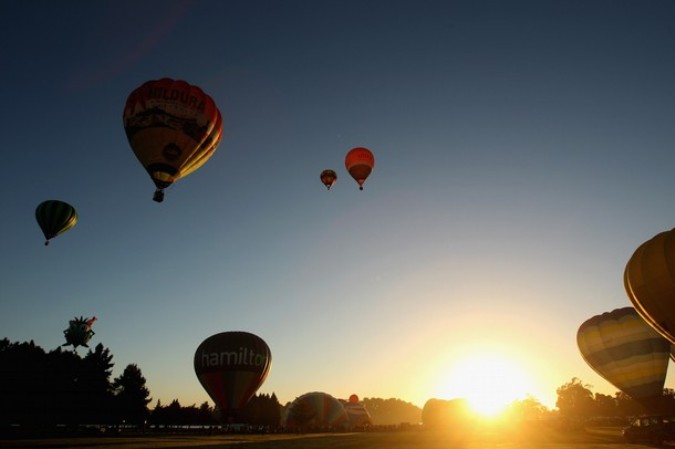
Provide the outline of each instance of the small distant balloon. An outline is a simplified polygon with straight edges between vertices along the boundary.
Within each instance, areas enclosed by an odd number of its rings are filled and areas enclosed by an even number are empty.
[[[335,183],[337,179],[337,175],[336,172],[330,169],[327,169],[322,171],[320,176],[321,182],[325,185],[328,190],[332,189],[331,188]]]
[[[38,205],[35,212],[36,219],[46,239],[45,245],[48,245],[50,240],[58,235],[63,233],[74,227],[78,220],[78,215],[74,207],[65,202],[57,200],[47,200]]]
[[[347,154],[345,160],[345,166],[347,170],[357,183],[360,190],[363,190],[363,185],[373,170],[375,164],[374,157],[371,151],[363,147],[357,147],[350,150]]]
[[[191,85],[184,81],[166,78],[146,82],[130,94],[125,105],[123,115],[124,128],[132,150],[155,184],[156,189],[153,201],[162,202],[164,198],[164,189],[201,167],[214,153],[221,140],[223,120],[221,114],[212,98],[203,92],[199,87]]]
[[[83,318],[81,315],[79,318],[75,317],[74,319],[69,321],[69,327],[64,332],[64,334],[66,341],[62,346],[72,345],[74,349],[79,346],[88,347],[88,343],[95,333],[92,329],[93,323],[98,319],[94,316],[90,318]]]

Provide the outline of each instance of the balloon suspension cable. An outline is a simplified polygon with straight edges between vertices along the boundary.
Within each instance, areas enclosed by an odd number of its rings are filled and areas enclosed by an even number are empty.
[[[153,200],[156,202],[161,203],[164,199],[164,193],[161,189],[157,189],[154,194],[153,196]]]

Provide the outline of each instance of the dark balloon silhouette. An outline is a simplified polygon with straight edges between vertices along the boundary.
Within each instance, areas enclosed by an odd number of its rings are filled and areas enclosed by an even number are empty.
[[[332,189],[331,188],[335,183],[337,179],[337,175],[336,172],[330,169],[327,169],[322,171],[320,176],[321,182],[325,185],[328,190]]]
[[[239,331],[230,331],[213,335],[204,340],[197,348],[194,358],[194,369],[199,381],[211,398],[228,420],[233,420],[266,379],[270,371],[272,359],[269,347],[261,338],[251,333]]]
[[[673,344],[675,344],[675,229],[658,234],[638,247],[627,263],[624,273],[624,286],[630,301],[643,319]]]
[[[360,190],[363,190],[363,185],[373,170],[375,164],[374,157],[371,151],[363,147],[357,147],[350,150],[345,157],[345,166],[347,170],[357,183]]]
[[[637,401],[648,407],[652,405],[656,399],[662,395],[670,356],[671,344],[644,321],[633,307],[625,307],[595,316],[585,321],[579,328],[577,334],[577,343],[582,356],[591,368],[613,385]]]
[[[214,101],[198,87],[191,85],[184,81],[165,78],[144,83],[130,94],[125,105],[123,116],[124,127],[130,145],[137,158],[149,174],[157,189],[153,199],[158,202],[163,201],[165,188],[201,167],[214,153],[222,138],[222,117]]]
[[[287,408],[284,421],[287,428],[292,429],[335,429],[346,428],[349,424],[349,417],[345,409],[340,401],[334,397],[326,393],[320,392],[311,392],[300,396],[293,401]]]
[[[38,205],[35,212],[36,219],[46,239],[45,245],[48,245],[50,240],[58,235],[63,233],[74,227],[78,220],[78,215],[73,206],[65,202],[57,200],[47,200]]]
[[[88,343],[95,333],[92,329],[93,323],[98,319],[94,316],[91,318],[75,317],[74,319],[69,321],[69,327],[64,332],[64,334],[66,341],[62,346],[67,346],[72,345],[74,349],[80,346],[88,348]]]

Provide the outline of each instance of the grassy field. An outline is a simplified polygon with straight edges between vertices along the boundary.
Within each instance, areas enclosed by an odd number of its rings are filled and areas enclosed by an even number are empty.
[[[168,435],[74,438],[0,440],[0,448],[45,449],[55,448],[96,449],[159,449],[164,448],[219,449],[231,448],[242,449],[423,449],[565,449],[633,449],[649,447],[644,445],[628,444],[622,440],[619,428],[598,428],[567,432],[545,429],[531,429],[492,429],[474,433],[470,436],[462,436],[448,432],[436,432],[420,430],[411,430],[395,432],[384,432],[308,434],[232,435],[201,436],[197,435]]]

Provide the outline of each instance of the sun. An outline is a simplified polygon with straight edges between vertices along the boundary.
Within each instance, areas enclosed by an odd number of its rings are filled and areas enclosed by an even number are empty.
[[[492,354],[473,354],[453,362],[448,365],[439,381],[437,390],[445,399],[458,398],[465,398],[474,412],[484,417],[495,417],[501,413],[516,400],[523,399],[528,395],[532,385],[528,375],[517,362],[504,356]]]

